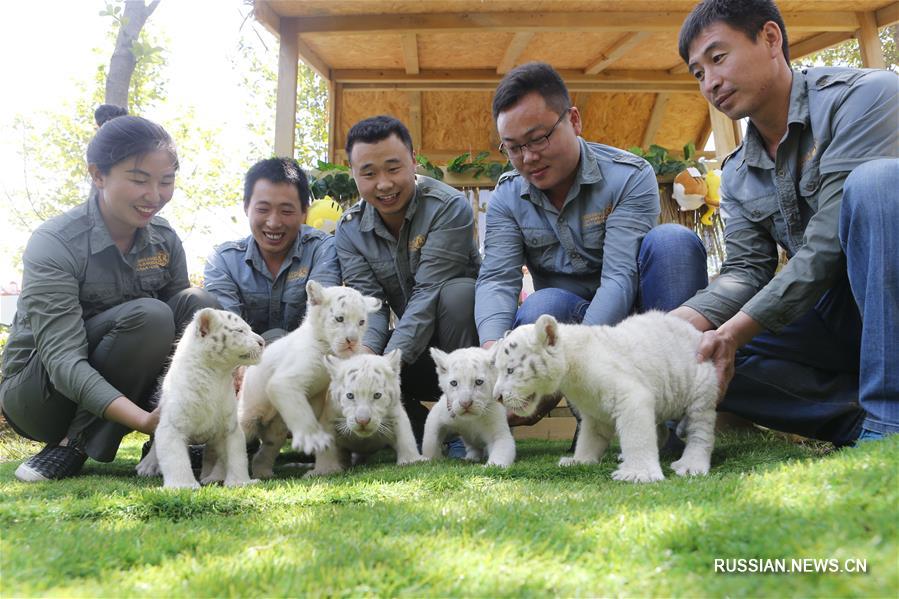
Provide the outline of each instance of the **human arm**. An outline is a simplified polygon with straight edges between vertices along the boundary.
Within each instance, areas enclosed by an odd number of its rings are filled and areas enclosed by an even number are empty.
[[[242,317],[245,316],[243,298],[240,290],[230,271],[223,254],[214,249],[207,258],[204,268],[204,289],[214,296],[223,309]]]
[[[334,236],[336,252],[344,284],[358,291],[364,295],[378,298],[382,303],[381,307],[377,312],[370,314],[366,331],[363,338],[363,351],[380,355],[386,345],[389,334],[389,308],[385,292],[379,283],[371,266],[353,242],[354,232],[349,228],[356,226],[354,222],[343,220],[338,226]]]
[[[525,261],[524,244],[521,230],[511,208],[516,198],[517,184],[514,180],[499,184],[491,197],[486,216],[484,258],[476,284],[475,299],[475,320],[482,347],[488,348],[512,327],[517,309],[522,285],[522,267]]]
[[[474,232],[473,212],[466,198],[460,194],[445,202],[432,218],[423,244],[420,249],[420,260],[414,276],[414,283],[409,299],[383,353],[401,348],[404,363],[414,363],[427,348],[436,327],[437,307],[440,293],[446,281],[465,276],[469,268]]]
[[[91,366],[88,360],[88,343],[82,308],[79,300],[80,286],[77,276],[84,268],[82,261],[73,253],[71,245],[50,232],[39,228],[29,240],[23,258],[23,285],[20,308],[27,316],[34,338],[37,353],[55,390],[77,405],[98,416],[102,415],[110,403],[122,394]]]
[[[309,276],[309,280],[314,280],[325,287],[341,285],[341,274],[340,265],[338,260],[334,236],[328,235],[321,240],[315,247]]]
[[[103,418],[123,425],[131,429],[147,434],[153,434],[159,421],[160,412],[158,406],[153,410],[149,412],[144,410],[125,397],[120,395],[111,402],[106,408],[102,415]]]
[[[584,317],[584,324],[595,325],[615,325],[629,314],[636,299],[638,282],[637,259],[642,239],[657,222],[660,208],[657,182],[653,170],[647,165],[634,170],[621,194],[621,200],[614,206],[605,223],[605,235],[603,246],[601,281]]]

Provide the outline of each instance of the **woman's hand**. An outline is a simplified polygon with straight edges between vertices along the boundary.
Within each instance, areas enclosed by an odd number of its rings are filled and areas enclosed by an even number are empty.
[[[140,407],[124,396],[119,396],[110,403],[102,415],[103,418],[123,425],[129,428],[149,435],[154,433],[159,421],[159,407],[155,408],[152,412],[148,412]]]

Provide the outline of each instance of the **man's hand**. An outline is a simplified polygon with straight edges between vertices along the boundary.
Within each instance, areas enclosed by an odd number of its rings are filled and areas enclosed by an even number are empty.
[[[562,396],[559,392],[554,394],[543,396],[539,401],[537,408],[533,414],[529,416],[519,416],[507,410],[507,420],[510,427],[521,426],[529,426],[535,424],[548,414],[552,409],[556,407],[561,400]]]
[[[491,340],[484,342],[481,346],[481,348],[486,349],[490,349],[496,342],[496,340]]]
[[[735,362],[735,355],[738,348],[734,339],[718,330],[710,330],[703,333],[697,353],[697,358],[700,363],[711,359],[717,372],[719,388],[719,404],[734,374]]]
[[[723,398],[729,384],[734,375],[736,351],[748,342],[764,328],[745,312],[739,312],[716,330],[708,330],[704,332],[697,352],[697,359],[701,362],[712,359],[718,375],[719,389],[719,403]]]
[[[160,418],[160,409],[158,405],[153,411],[148,413],[144,422],[144,427],[141,429],[137,429],[147,434],[153,434],[158,426]]]

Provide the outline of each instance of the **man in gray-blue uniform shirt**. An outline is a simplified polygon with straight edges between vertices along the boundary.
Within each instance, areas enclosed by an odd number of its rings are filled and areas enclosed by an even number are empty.
[[[715,359],[724,384],[734,376],[719,408],[736,413],[763,425],[845,445],[859,439],[874,439],[899,431],[899,166],[899,80],[892,72],[841,68],[789,69],[787,35],[780,13],[771,0],[700,2],[685,22],[680,35],[680,54],[700,83],[702,95],[732,119],[750,118],[743,144],[724,163],[721,189],[727,258],[719,277],[706,289],[674,312],[705,332],[700,354]],[[778,245],[786,251],[790,261],[777,273]]]
[[[345,284],[367,295],[377,297],[385,304],[371,318],[363,342],[366,350],[379,355],[400,348],[403,362],[402,382],[403,398],[416,437],[420,442],[427,411],[419,402],[436,400],[440,394],[434,365],[427,350],[432,346],[448,352],[463,347],[477,346],[477,338],[473,320],[474,282],[480,261],[474,234],[473,210],[464,195],[446,184],[424,176],[416,176],[411,136],[403,123],[391,117],[379,116],[363,120],[353,126],[348,133],[346,149],[353,175],[362,200],[344,214],[335,233],[337,252]],[[390,331],[390,309],[396,316],[395,327]]]
[[[566,86],[557,72],[545,63],[528,63],[511,70],[499,83],[493,100],[493,114],[502,143],[500,148],[516,169],[501,176],[488,205],[484,261],[477,283],[475,314],[481,344],[488,348],[509,329],[536,321],[541,314],[551,314],[561,322],[612,326],[634,311],[674,308],[707,284],[705,249],[695,233],[675,224],[656,227],[660,210],[657,181],[650,165],[644,159],[615,148],[582,140],[579,109],[572,105]],[[523,265],[527,266],[537,290],[518,305]],[[510,416],[512,424],[533,422],[553,405],[548,398],[533,417],[522,422]]]
[[[218,299],[223,308],[239,315],[269,343],[298,327],[304,318],[306,309],[306,282],[311,279],[325,286],[340,285],[340,273],[332,235],[304,224],[310,196],[307,178],[295,160],[288,158],[270,158],[257,163],[246,173],[244,188],[244,206],[252,234],[246,238],[221,244],[209,255],[205,268],[205,288]]]

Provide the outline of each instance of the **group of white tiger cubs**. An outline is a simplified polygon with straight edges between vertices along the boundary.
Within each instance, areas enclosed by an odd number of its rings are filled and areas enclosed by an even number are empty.
[[[263,351],[263,342],[240,317],[225,311],[201,309],[184,332],[162,384],[159,421],[152,449],[137,467],[138,475],[163,475],[164,487],[199,487],[201,483],[222,482],[227,486],[241,486],[272,476],[275,460],[290,432],[293,449],[315,454],[315,466],[306,476],[328,475],[346,469],[352,453],[367,454],[389,445],[396,450],[398,465],[438,458],[447,434],[460,434],[470,461],[485,458],[488,466],[509,467],[515,460],[516,447],[506,419],[506,406],[519,415],[532,414],[542,396],[560,392],[581,412],[581,427],[573,457],[562,457],[560,465],[598,463],[615,433],[620,437],[621,461],[613,479],[647,483],[664,479],[659,460],[657,425],[665,420],[682,419],[688,440],[682,458],[670,465],[677,475],[706,475],[714,442],[715,405],[719,387],[713,364],[695,360],[701,334],[685,321],[656,312],[631,317],[614,327],[558,324],[551,316],[543,316],[533,325],[517,327],[488,350],[474,347],[447,353],[431,348],[443,394],[428,415],[420,454],[401,400],[399,349],[381,357],[359,352],[369,313],[379,310],[381,302],[347,287],[324,287],[309,281],[307,314],[300,327]],[[199,483],[191,470],[187,444],[206,443]],[[248,365],[238,398],[231,374],[241,365]],[[261,445],[249,465],[245,441],[259,438]]]

